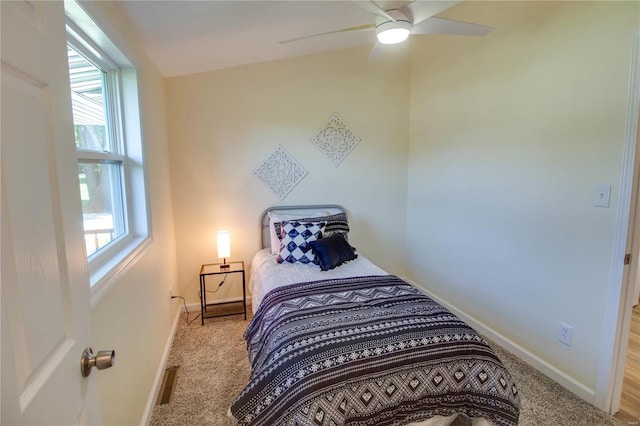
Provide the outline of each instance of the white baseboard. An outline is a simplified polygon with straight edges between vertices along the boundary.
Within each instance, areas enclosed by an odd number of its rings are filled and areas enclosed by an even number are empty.
[[[176,312],[170,332],[157,370],[151,390],[149,394],[143,415],[140,424],[143,425],[149,425],[153,409],[163,377],[169,355],[175,335],[180,315],[185,312],[185,308],[190,313],[200,314],[200,303],[196,302],[195,303],[183,304],[180,307]],[[218,303],[233,302],[242,301],[241,297],[232,298],[215,301]],[[246,306],[251,307],[251,297],[246,297]]]
[[[186,308],[190,314],[192,313],[199,314],[201,308],[198,302],[186,304]],[[234,298],[221,299],[213,301],[209,300],[208,302],[211,304],[219,303],[238,302],[242,300],[242,297],[232,297]],[[247,310],[250,311],[252,304],[252,298],[249,296],[247,296],[246,299]],[[184,303],[180,308],[180,313],[186,312]]]
[[[148,425],[151,419],[152,412],[155,405],[156,398],[159,390],[159,386],[161,385],[168,358],[174,337],[180,315],[184,311],[183,307],[176,311],[176,314],[164,348],[163,353],[154,380],[140,424],[143,425]],[[199,304],[194,304],[195,306],[199,308]]]
[[[403,279],[423,291],[430,297],[450,310],[461,319],[466,322],[477,331],[488,338],[494,341],[502,347],[545,375],[558,383],[573,393],[591,404],[594,404],[595,390],[587,386],[568,375],[509,339],[503,335],[480,321],[474,317],[466,314],[447,301],[439,297],[424,287],[403,276]]]
[[[238,302],[242,301],[242,297],[231,297],[233,298],[222,299],[208,300],[208,303],[213,304],[219,303]],[[246,298],[246,302],[247,306],[251,306],[251,296],[247,296]],[[199,304],[196,303],[197,308],[199,309]]]

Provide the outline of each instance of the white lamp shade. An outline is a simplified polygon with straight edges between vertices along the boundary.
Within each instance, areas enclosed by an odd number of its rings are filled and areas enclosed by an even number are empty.
[[[230,238],[228,230],[217,231],[217,240],[218,254],[218,258],[223,258],[225,259],[230,257]]]

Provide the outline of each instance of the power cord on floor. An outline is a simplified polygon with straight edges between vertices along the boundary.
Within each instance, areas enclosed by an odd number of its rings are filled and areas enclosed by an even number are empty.
[[[198,314],[193,318],[190,321],[189,316],[190,312],[189,312],[187,307],[185,298],[181,296],[171,296],[172,299],[177,298],[178,298],[182,299],[184,307],[184,309],[187,314],[186,322],[188,326],[189,325],[194,322],[194,321],[200,317],[200,314]]]
[[[199,318],[201,314],[197,314],[194,318],[190,319],[189,320],[189,316],[190,312],[189,312],[187,307],[185,298],[181,296],[171,296],[171,299],[178,298],[182,299],[185,312],[187,313],[186,323],[189,325]],[[228,274],[225,274],[223,280],[220,282],[215,290],[207,290],[207,293],[216,293],[225,282],[227,278]],[[201,292],[198,292],[199,298],[201,301]]]

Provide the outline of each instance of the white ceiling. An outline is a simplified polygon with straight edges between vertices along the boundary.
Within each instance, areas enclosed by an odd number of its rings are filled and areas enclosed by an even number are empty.
[[[374,15],[358,5],[356,1],[307,0],[287,1],[262,0],[248,1],[191,1],[119,0],[118,4],[142,38],[147,52],[164,77],[170,77],[296,56],[369,44],[373,46],[375,39],[375,31],[363,31],[328,35],[287,44],[280,44],[279,41],[306,35],[373,23]],[[409,1],[376,1],[378,5],[386,10],[404,5]]]

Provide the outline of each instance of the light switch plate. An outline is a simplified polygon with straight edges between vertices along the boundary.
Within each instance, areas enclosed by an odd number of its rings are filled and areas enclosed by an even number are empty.
[[[597,184],[595,188],[594,201],[594,206],[598,207],[602,207],[609,208],[610,204],[611,189],[611,185],[607,184]]]

